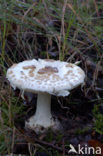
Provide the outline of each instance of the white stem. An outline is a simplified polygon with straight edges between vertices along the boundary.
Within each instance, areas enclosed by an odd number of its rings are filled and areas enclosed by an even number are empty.
[[[37,120],[44,121],[44,123],[47,119],[51,120],[49,119],[52,118],[51,111],[51,95],[47,93],[38,93],[37,104],[36,113],[35,114],[35,118],[37,118]]]
[[[38,93],[37,104],[37,106],[35,114],[30,118],[28,122],[24,123],[26,124],[26,127],[28,127],[32,129],[36,132],[39,133],[37,132],[42,132],[42,127],[46,128],[45,129],[50,127],[54,129],[55,129],[55,130],[60,128],[60,124],[56,118],[55,121],[53,120],[51,112],[51,95],[47,93]]]
[[[54,125],[55,123],[52,117],[51,112],[51,95],[47,93],[38,93],[37,104],[37,106],[35,114],[30,118],[28,122],[26,122],[27,127],[31,127],[29,128],[34,129],[37,127],[41,127],[48,128]]]

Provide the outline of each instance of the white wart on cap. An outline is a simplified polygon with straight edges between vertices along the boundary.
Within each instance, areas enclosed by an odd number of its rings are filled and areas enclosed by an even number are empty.
[[[52,95],[61,96],[65,96],[69,95],[69,91],[76,87],[84,82],[85,74],[83,70],[79,67],[77,65],[65,62],[58,61],[47,59],[43,60],[41,59],[37,60],[33,59],[34,60],[29,60],[21,62],[10,67],[7,72],[7,77],[10,82],[11,86],[15,89],[16,87],[24,91],[35,93],[38,93],[37,107],[35,115],[29,119],[29,122],[26,122],[26,125],[33,129],[35,129],[35,127],[42,127],[46,128],[51,127],[57,124],[53,121],[50,108],[51,100],[51,93]],[[48,112],[48,113],[45,112],[49,111]]]

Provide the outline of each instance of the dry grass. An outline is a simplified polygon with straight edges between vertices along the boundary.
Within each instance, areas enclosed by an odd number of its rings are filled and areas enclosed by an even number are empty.
[[[14,0],[10,1],[8,0],[4,0],[0,2],[0,154],[8,154],[12,153],[14,144],[16,140],[15,128],[14,123],[14,117],[20,110],[22,101],[20,101],[18,97],[14,95],[14,93],[8,83],[5,77],[7,68],[15,62],[19,62],[27,59],[38,58],[47,58],[58,59],[70,62],[81,61],[80,66],[84,69],[87,76],[86,83],[82,89],[86,98],[92,91],[95,100],[102,101],[101,92],[103,89],[103,85],[101,85],[102,80],[98,81],[98,79],[103,71],[103,4],[101,1],[91,0],[77,0],[72,1],[64,0],[57,1],[52,0],[50,1],[46,0],[36,1],[20,1]]]

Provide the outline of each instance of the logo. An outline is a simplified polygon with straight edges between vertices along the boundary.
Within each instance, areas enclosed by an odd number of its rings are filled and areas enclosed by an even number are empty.
[[[78,153],[72,144],[69,145],[71,149],[68,151],[68,155],[70,153]]]
[[[87,145],[81,146],[79,143],[76,151],[75,147],[71,144],[69,145],[70,149],[68,152],[68,154],[72,153],[77,154],[91,154],[96,155],[94,154],[99,155],[101,154],[101,148],[99,147],[93,148],[95,147],[91,147]]]

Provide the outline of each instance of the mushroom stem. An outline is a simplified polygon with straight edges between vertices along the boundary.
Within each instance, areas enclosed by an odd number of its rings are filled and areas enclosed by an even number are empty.
[[[43,125],[47,123],[47,120],[49,123],[52,117],[51,112],[51,95],[47,93],[38,93],[37,104],[36,112],[35,115],[35,119],[36,117],[38,121],[39,119],[39,123]]]
[[[47,93],[38,93],[37,104],[37,106],[35,114],[30,118],[28,122],[26,122],[26,126],[32,129],[37,130],[34,128],[45,127],[43,128],[48,128],[55,125],[55,123],[52,117],[51,112],[51,95]]]

